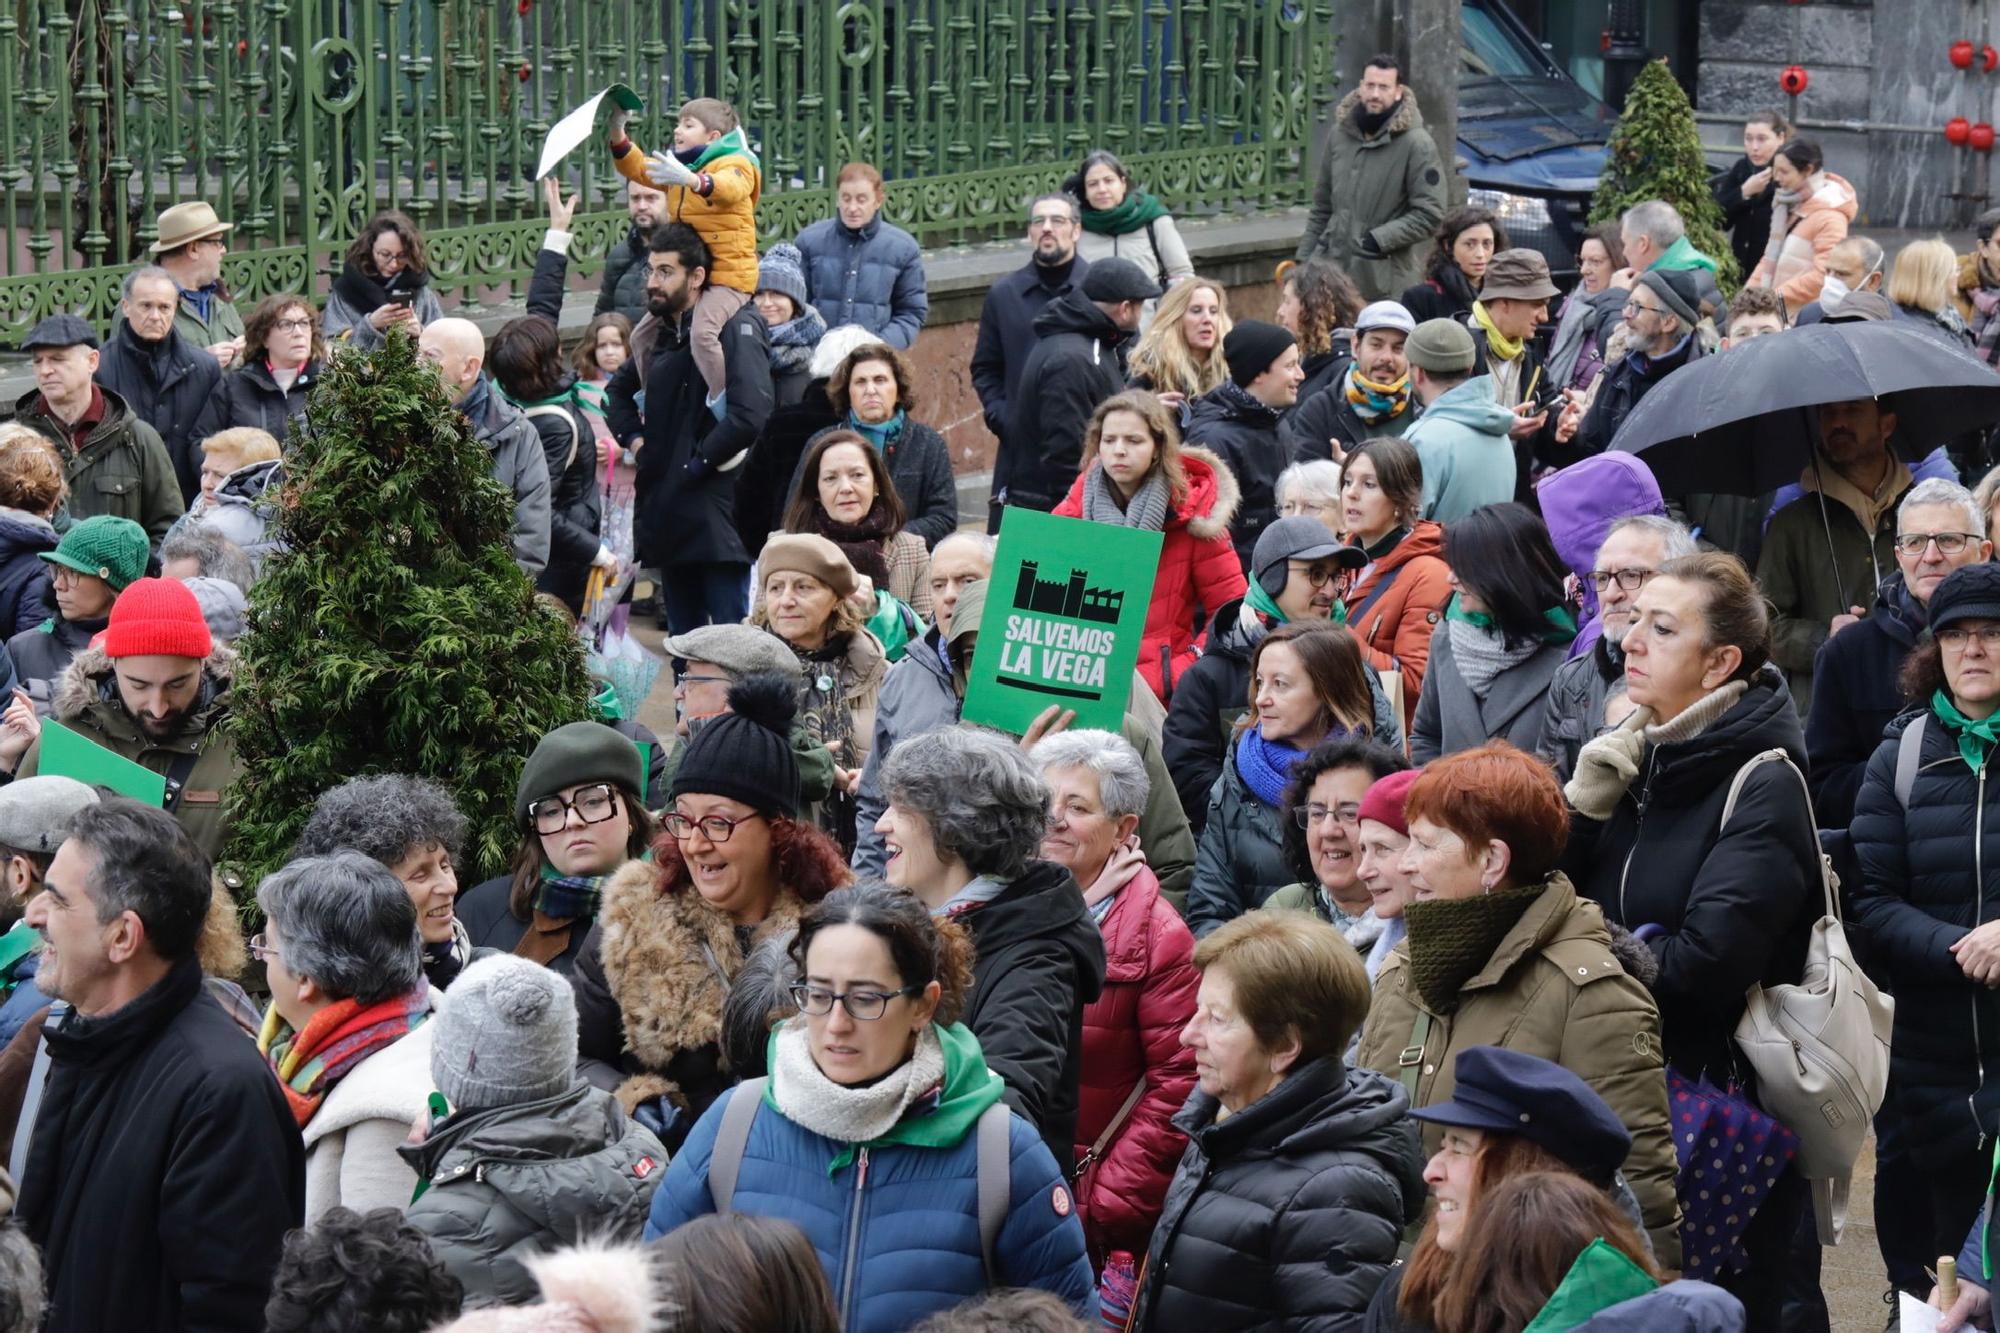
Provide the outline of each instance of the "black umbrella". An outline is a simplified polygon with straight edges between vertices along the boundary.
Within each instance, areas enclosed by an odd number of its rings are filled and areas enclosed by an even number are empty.
[[[1694,492],[1758,495],[1796,481],[1812,459],[1818,424],[1811,409],[1824,403],[1873,398],[1898,417],[1894,440],[1906,459],[1915,463],[1947,440],[2000,423],[2000,374],[1967,352],[1905,319],[1819,324],[1753,340],[1746,345],[1698,361],[1666,377],[1628,415],[1609,446],[1642,456],[1670,498]]]

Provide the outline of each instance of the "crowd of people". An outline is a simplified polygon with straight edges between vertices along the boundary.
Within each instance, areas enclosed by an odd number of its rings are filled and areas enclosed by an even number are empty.
[[[614,113],[603,148],[625,181],[631,227],[607,255],[591,321],[572,347],[560,331],[575,202],[554,181],[526,312],[488,335],[438,297],[418,224],[383,211],[354,239],[325,303],[279,294],[240,314],[219,275],[230,226],[199,201],[168,209],[109,338],[63,314],[28,335],[37,384],[0,431],[0,867],[17,920],[0,951],[0,1330],[873,1330],[1303,1328],[1434,1331],[1826,1329],[1812,1177],[1737,1038],[1750,993],[1802,979],[1833,857],[1854,941],[1896,1013],[1876,1131],[1876,1224],[1892,1286],[1929,1297],[1928,1264],[1965,1249],[1948,1329],[1988,1318],[1983,1232],[2000,1095],[2000,879],[1984,875],[1985,768],[2000,737],[2000,579],[1985,438],[1905,439],[1894,407],[1865,394],[1818,404],[1797,485],[1751,496],[1665,487],[1620,431],[1663,384],[1796,325],[1889,321],[2000,368],[2000,211],[1982,218],[1974,255],[1922,240],[1894,255],[1854,233],[1855,191],[1775,113],[1747,121],[1744,158],[1713,182],[1745,285],[1727,300],[1674,201],[1647,200],[1583,237],[1570,290],[1487,209],[1450,207],[1443,165],[1396,59],[1378,55],[1334,112],[1297,256],[1279,269],[1275,320],[1243,318],[1127,164],[1101,149],[1027,209],[1028,261],[987,293],[968,372],[998,449],[987,522],[963,525],[951,456],[916,389],[910,356],[930,313],[918,244],[884,218],[881,173],[857,161],[834,177],[835,214],[774,245],[755,233],[763,167],[729,104],[696,97],[650,154]],[[214,870],[231,832],[233,650],[253,583],[282,554],[286,451],[329,356],[362,354],[410,338],[514,500],[511,553],[537,589],[574,616],[598,573],[653,572],[676,719],[668,739],[626,719],[556,720],[520,763],[511,869],[460,889],[465,815],[395,756],[320,795],[290,863],[235,895]],[[1020,507],[1162,536],[1122,723],[1090,729],[1052,708],[1019,738],[961,721],[1003,522]],[[158,808],[43,770],[65,728],[161,776]],[[1687,1130],[1692,1102],[1729,1117],[1733,1154]]]

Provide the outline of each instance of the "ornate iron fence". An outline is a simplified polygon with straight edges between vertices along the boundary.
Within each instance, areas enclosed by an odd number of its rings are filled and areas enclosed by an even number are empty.
[[[207,199],[236,224],[224,275],[240,301],[279,291],[322,292],[347,243],[377,207],[402,207],[424,228],[437,288],[464,310],[501,298],[530,272],[543,223],[532,174],[549,125],[601,86],[623,81],[649,101],[633,135],[648,147],[665,138],[673,109],[690,95],[734,101],[767,170],[759,233],[767,243],[831,212],[830,183],[841,162],[867,158],[889,177],[887,216],[933,246],[1014,230],[1028,193],[1053,187],[1092,145],[1124,154],[1148,187],[1181,212],[1294,203],[1308,187],[1303,151],[1334,89],[1332,0],[0,0],[0,217],[10,239],[0,280],[0,341],[14,341],[40,316],[67,309],[108,325],[124,275],[153,239],[156,213],[178,200]],[[625,229],[619,181],[602,152],[583,147],[560,169],[583,193],[572,268],[587,276]]]

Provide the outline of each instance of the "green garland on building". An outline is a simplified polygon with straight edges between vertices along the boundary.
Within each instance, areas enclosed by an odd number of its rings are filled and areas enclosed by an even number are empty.
[[[561,616],[540,602],[509,552],[514,497],[493,477],[491,459],[406,335],[395,334],[375,353],[337,352],[311,395],[306,418],[293,420],[276,518],[286,549],[270,557],[251,596],[249,630],[238,642],[241,663],[233,692],[235,741],[244,772],[229,794],[236,834],[225,858],[244,877],[245,891],[287,859],[318,795],[348,778],[390,771],[428,777],[452,791],[471,824],[459,871],[462,884],[504,872],[519,844],[512,806],[520,768],[540,736],[557,725],[588,717],[589,684],[581,645]]]
[[[1693,111],[1683,90],[1663,60],[1648,62],[1637,76],[1607,147],[1606,164],[1592,202],[1589,223],[1616,222],[1628,208],[1655,198],[1672,203],[1684,220],[1689,243],[1716,262],[1718,281],[1726,295],[1732,295],[1746,275],[1739,274],[1709,182],[1710,176]]]

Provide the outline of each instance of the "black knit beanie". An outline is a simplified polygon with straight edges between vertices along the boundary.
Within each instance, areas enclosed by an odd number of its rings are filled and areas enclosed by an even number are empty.
[[[1234,325],[1224,340],[1224,356],[1232,380],[1240,387],[1246,387],[1273,364],[1296,340],[1288,330],[1276,324],[1253,320],[1244,320]]]
[[[672,781],[669,800],[688,794],[720,796],[739,801],[762,813],[798,817],[801,780],[790,737],[796,707],[795,684],[780,673],[755,673],[732,685],[727,696],[729,712],[707,719],[688,743]]]

